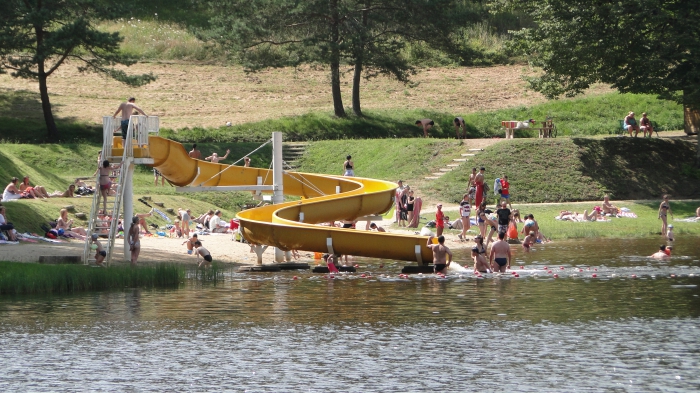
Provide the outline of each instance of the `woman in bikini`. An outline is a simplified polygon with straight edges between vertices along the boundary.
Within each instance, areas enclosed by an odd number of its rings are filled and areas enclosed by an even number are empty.
[[[19,199],[24,198],[21,192],[17,187],[18,179],[14,176],[4,190],[2,197],[2,201],[7,201]]]
[[[475,264],[474,267],[474,273],[489,273],[489,267],[486,258],[486,247],[483,242],[483,237],[479,235],[475,239],[476,245],[472,249],[472,256]]]
[[[110,164],[108,160],[104,160],[101,167],[98,169],[99,175],[99,183],[100,193],[103,198],[103,209],[106,213],[107,198],[109,195],[112,183],[111,180],[111,173],[112,169],[120,168],[121,164],[116,164],[113,168]]]
[[[354,164],[352,160],[351,159],[351,155],[346,155],[346,160],[343,164],[344,176],[350,176],[350,177],[354,176]]]
[[[129,230],[127,239],[129,243],[130,247],[131,257],[131,266],[136,266],[137,261],[140,251],[140,242],[139,235],[140,237],[139,222],[139,218],[135,216],[132,218],[132,222]]]
[[[20,191],[29,193],[31,195],[35,198],[46,198],[50,197],[44,187],[37,185],[32,187],[29,182],[29,176],[25,176],[22,182],[19,187]]]
[[[669,199],[669,195],[664,195],[661,203],[659,207],[658,216],[662,221],[661,234],[664,235],[667,233],[668,226],[667,223],[667,217],[669,213],[673,216],[670,206]]]
[[[485,237],[486,230],[487,226],[490,227],[488,238],[486,245],[488,245],[492,239],[493,234],[496,232],[497,224],[493,221],[488,218],[485,212],[486,208],[486,201],[483,201],[479,207],[477,211],[477,222],[479,226],[481,237]]]
[[[81,227],[73,227],[73,220],[68,218],[68,214],[67,209],[60,209],[60,215],[56,222],[57,223],[56,228],[58,230],[63,229],[64,233],[77,238],[81,240],[85,240],[87,233],[85,229]]]

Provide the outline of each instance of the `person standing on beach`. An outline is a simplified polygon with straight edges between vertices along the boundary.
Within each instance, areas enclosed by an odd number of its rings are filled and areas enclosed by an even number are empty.
[[[353,177],[354,175],[354,163],[353,163],[351,155],[346,155],[346,160],[343,164],[344,177],[345,176]]]
[[[433,125],[434,127],[434,121],[430,120],[432,119],[425,119],[417,120],[415,123],[416,126],[419,126],[423,128],[424,136],[426,139],[428,136],[428,131]]]
[[[479,173],[475,175],[474,182],[476,190],[475,201],[475,206],[480,206],[484,198],[484,184],[485,178],[484,174],[485,170],[485,167],[481,167]]]
[[[128,234],[127,240],[130,246],[131,258],[131,265],[132,267],[136,266],[137,261],[140,251],[140,242],[139,217],[133,217],[131,225],[129,229]]]
[[[496,212],[498,223],[497,229],[498,233],[506,233],[508,229],[508,226],[512,218],[511,210],[507,208],[506,202],[502,202],[500,207],[498,208]]]
[[[433,241],[434,236],[430,235],[427,241],[427,247],[431,249],[433,253],[433,258],[434,272],[444,274],[451,263],[453,256],[449,248],[444,245],[445,240],[444,236],[438,236],[438,244],[433,244],[432,239]]]
[[[666,237],[667,231],[667,217],[669,213],[673,216],[670,206],[669,199],[669,195],[664,195],[663,200],[660,205],[658,213],[658,218],[662,220],[661,234]]]
[[[470,222],[471,206],[469,200],[469,194],[464,194],[462,202],[460,202],[460,216],[462,223],[462,232],[458,236],[460,240],[465,240],[467,231],[470,227]]]
[[[128,128],[129,120],[132,115],[133,111],[136,111],[144,116],[148,116],[142,109],[135,105],[135,97],[131,97],[125,102],[121,103],[116,111],[113,116],[114,119],[121,111],[121,124],[122,138],[126,139]]]
[[[394,223],[398,223],[400,219],[401,203],[401,198],[404,188],[403,182],[404,181],[400,180],[397,182],[398,186],[395,192],[395,219]]]
[[[500,202],[507,202],[510,208],[511,209],[512,209],[512,205],[510,199],[510,190],[509,192],[510,183],[508,182],[508,178],[505,174],[500,180],[501,184]]]
[[[490,257],[490,264],[494,272],[499,272],[504,273],[510,266],[512,256],[509,244],[504,240],[505,236],[505,232],[498,232],[498,240],[494,242],[491,248]]]
[[[192,149],[188,154],[191,158],[196,159],[201,159],[201,153],[197,148],[197,144],[193,144],[192,147]]]
[[[436,224],[436,232],[438,237],[442,236],[443,230],[444,232],[445,221],[445,217],[443,212],[442,211],[442,204],[438,204],[435,218]]]
[[[456,133],[456,139],[460,140],[460,128],[462,132],[462,136],[461,140],[466,138],[466,125],[464,119],[461,117],[456,117],[453,121]]]

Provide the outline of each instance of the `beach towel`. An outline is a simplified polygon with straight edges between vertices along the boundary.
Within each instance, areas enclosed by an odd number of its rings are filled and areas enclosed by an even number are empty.
[[[674,221],[685,222],[700,222],[700,217],[690,217],[688,218],[678,219],[674,219]]]
[[[408,227],[413,228],[417,228],[419,224],[420,218],[420,214],[422,206],[422,200],[420,197],[416,197],[414,200],[413,215],[412,219],[410,223],[408,223]]]
[[[155,208],[151,209],[157,214],[163,218],[166,222],[171,222],[171,220],[166,214],[159,210]]]
[[[496,178],[494,182],[494,188],[493,186],[494,194],[496,195],[500,195],[501,187],[502,189],[500,178]]]
[[[616,216],[621,217],[631,218],[635,218],[639,217],[634,213],[629,211],[622,211]]]

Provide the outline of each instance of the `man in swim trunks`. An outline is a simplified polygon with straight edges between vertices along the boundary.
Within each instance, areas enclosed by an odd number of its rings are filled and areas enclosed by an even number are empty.
[[[420,120],[416,120],[415,125],[423,127],[424,137],[428,138],[428,130],[434,125],[434,121],[430,119],[422,119]]]
[[[462,131],[462,139],[466,138],[466,125],[464,119],[461,117],[456,117],[453,121],[454,126],[456,131],[456,139],[460,139],[460,128]]]
[[[207,249],[203,247],[200,241],[196,241],[194,244],[195,248],[195,253],[197,257],[198,265],[198,269],[212,264],[212,258],[210,253]],[[203,259],[202,262],[199,262],[200,255]]]
[[[197,144],[193,144],[192,147],[192,149],[188,154],[191,158],[196,159],[201,159],[201,153],[197,148]]]
[[[445,240],[444,236],[438,236],[438,244],[433,244],[433,240],[434,236],[430,235],[427,241],[427,247],[431,249],[433,253],[433,258],[434,272],[444,274],[451,263],[453,257],[451,252],[449,248],[444,245]]]
[[[116,111],[113,116],[113,118],[116,118],[117,114],[122,113],[121,118],[121,124],[122,138],[126,139],[128,128],[129,120],[134,110],[143,115],[148,116],[144,111],[135,105],[135,97],[130,97],[127,102],[121,103]]]
[[[506,233],[508,229],[508,226],[512,217],[511,210],[506,207],[506,203],[504,200],[501,205],[496,212],[498,219],[498,227],[497,229],[499,233]]]
[[[474,181],[475,186],[476,190],[475,201],[475,206],[480,206],[482,201],[484,200],[484,185],[485,175],[484,177],[485,168],[481,166],[479,173],[475,176]]]
[[[498,240],[494,242],[491,248],[490,257],[490,261],[491,267],[494,272],[506,272],[506,270],[510,268],[510,264],[512,256],[509,244],[504,240],[505,236],[505,232],[498,232]]]
[[[94,248],[96,252],[95,257],[95,264],[98,266],[104,267],[103,262],[107,254],[106,253],[101,244],[98,240],[98,234],[92,234],[91,239],[92,244],[94,244]]]
[[[664,251],[666,251],[666,247],[665,245],[661,245],[659,251],[658,251],[650,256],[651,258],[660,259],[668,259],[671,257]]]

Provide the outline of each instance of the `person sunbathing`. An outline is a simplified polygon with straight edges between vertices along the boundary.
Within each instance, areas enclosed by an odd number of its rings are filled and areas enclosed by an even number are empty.
[[[605,214],[617,215],[620,213],[620,209],[610,203],[608,195],[604,195],[604,197],[602,205],[602,213]]]
[[[37,186],[31,186],[29,182],[29,176],[25,176],[22,183],[20,184],[19,189],[22,192],[26,192],[34,198],[49,198],[49,194],[48,194],[43,186],[35,185]]]
[[[20,190],[17,188],[18,178],[13,177],[9,183],[4,190],[2,197],[2,201],[7,201],[25,198]]]
[[[48,196],[50,197],[57,197],[70,198],[75,197],[74,193],[76,186],[73,184],[71,184],[66,191],[62,193],[58,190],[53,193]]]
[[[81,240],[85,240],[87,233],[85,229],[81,227],[73,227],[73,220],[68,218],[67,209],[60,209],[60,215],[56,222],[57,223],[56,228],[58,230],[63,230],[63,234],[71,235],[71,237],[75,237]]]

